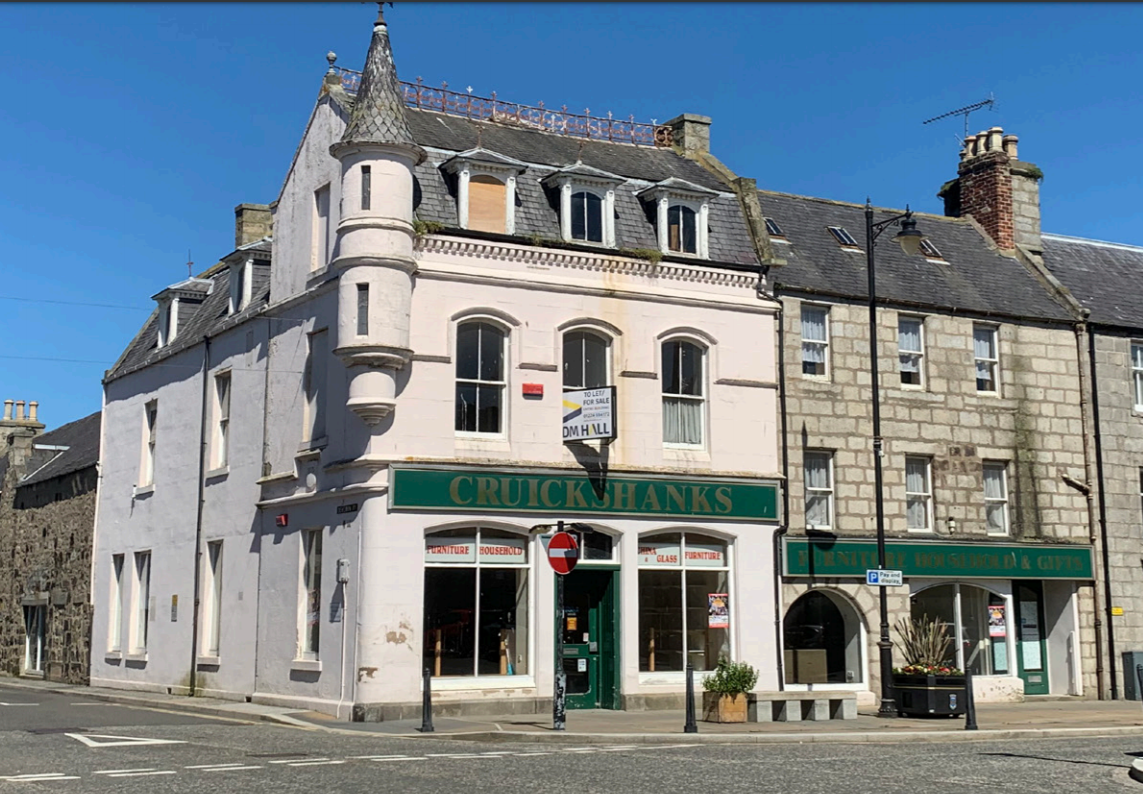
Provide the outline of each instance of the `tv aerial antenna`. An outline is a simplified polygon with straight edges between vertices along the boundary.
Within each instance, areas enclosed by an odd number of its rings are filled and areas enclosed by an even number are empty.
[[[989,98],[985,100],[960,108],[942,114],[924,121],[923,124],[928,124],[935,121],[954,116],[963,114],[964,118],[964,137],[958,141],[962,146],[969,133],[969,115],[973,112],[987,107],[991,110],[995,110],[995,100],[993,94],[990,92]]]

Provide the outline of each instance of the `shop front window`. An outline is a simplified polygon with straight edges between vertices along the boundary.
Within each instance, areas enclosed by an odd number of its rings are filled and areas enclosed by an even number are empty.
[[[528,674],[528,666],[528,561],[527,538],[519,534],[489,529],[466,528],[427,535],[425,542],[425,585],[424,664],[436,676],[487,676]]]
[[[863,666],[861,655],[862,643],[860,621],[854,608],[837,594],[813,590],[799,597],[790,607],[783,624],[784,658],[785,681],[789,684],[858,683],[862,681]]]
[[[1004,675],[1009,673],[1007,642],[1007,620],[1008,598],[972,585],[948,584],[925,589],[911,597],[911,614],[913,621],[925,617],[938,619],[945,625],[947,634],[952,640],[947,661],[959,668],[971,670],[974,675]]]
[[[668,533],[640,539],[638,544],[640,672],[683,671],[689,661],[697,671],[712,670],[721,657],[730,655],[729,603],[730,591],[728,545],[723,541],[691,533]]]

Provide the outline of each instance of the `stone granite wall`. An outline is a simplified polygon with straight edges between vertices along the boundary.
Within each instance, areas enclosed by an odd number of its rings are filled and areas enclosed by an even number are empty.
[[[1076,335],[1069,326],[999,323],[1000,395],[976,393],[972,319],[948,314],[900,312],[924,318],[924,388],[902,388],[898,365],[898,310],[879,309],[878,330],[882,425],[885,523],[887,536],[950,541],[987,541],[981,464],[986,461],[1007,462],[1010,534],[995,540],[1089,543],[1090,531],[1086,496],[1065,482],[1064,475],[1080,484],[1086,481]],[[875,503],[867,304],[850,302],[813,303],[830,308],[829,378],[821,379],[802,375],[800,298],[783,296],[789,455],[789,534],[806,534],[803,450],[831,450],[834,454],[835,533],[875,538]],[[932,458],[933,532],[907,531],[905,513],[905,455]],[[1091,583],[1080,585],[1080,633],[1085,692],[1095,692],[1095,653]],[[876,689],[876,636],[878,632],[876,599],[864,586],[836,584],[864,609],[870,636],[869,671]],[[908,599],[903,588],[890,594],[890,623],[908,612]],[[786,606],[809,587],[808,581],[788,580],[783,599]]]
[[[88,683],[91,614],[90,591],[91,551],[97,477],[94,466],[81,471],[22,488],[14,487],[20,471],[12,468],[7,474],[0,506],[0,671],[15,675],[23,673],[25,634],[22,602],[26,596],[47,598],[44,658],[45,678],[68,683]]]

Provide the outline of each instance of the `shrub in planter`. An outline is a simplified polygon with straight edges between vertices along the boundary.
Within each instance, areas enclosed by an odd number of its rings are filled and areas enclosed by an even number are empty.
[[[895,626],[901,641],[898,645],[906,659],[906,665],[893,670],[893,692],[899,715],[904,716],[953,716],[965,713],[965,680],[964,673],[952,664],[950,650],[951,642],[944,623],[924,615],[919,620],[900,619]]]
[[[757,683],[758,673],[752,666],[744,662],[732,662],[723,656],[719,661],[712,673],[701,680],[704,688],[703,708],[705,721],[725,723],[746,722],[747,716],[748,693]]]

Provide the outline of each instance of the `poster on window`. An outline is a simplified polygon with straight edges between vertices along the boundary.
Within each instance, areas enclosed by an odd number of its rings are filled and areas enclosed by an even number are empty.
[[[725,567],[725,547],[721,545],[711,545],[688,542],[685,551],[685,563],[687,567]]]
[[[714,594],[708,594],[708,627],[725,629],[729,627],[728,593],[716,593]]]
[[[1006,638],[1005,605],[990,605],[988,609],[989,638]]]
[[[522,538],[518,539],[512,538],[488,538],[481,541],[478,552],[480,562],[486,564],[521,564],[526,562],[526,541]]]
[[[476,543],[474,538],[426,538],[425,563],[474,563],[476,559]]]
[[[656,541],[640,541],[638,548],[638,565],[646,567],[678,567],[680,563],[680,544],[677,540],[660,542]]]

